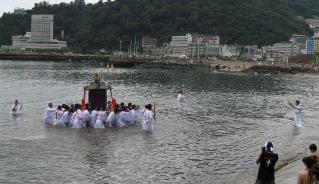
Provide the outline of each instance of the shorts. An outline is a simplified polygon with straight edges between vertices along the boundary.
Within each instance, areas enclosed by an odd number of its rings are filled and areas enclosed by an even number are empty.
[[[264,181],[257,179],[255,183],[256,184],[275,184],[275,181]]]

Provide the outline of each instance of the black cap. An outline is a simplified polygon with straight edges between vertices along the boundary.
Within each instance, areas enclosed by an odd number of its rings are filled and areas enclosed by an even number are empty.
[[[273,150],[273,146],[272,142],[266,142],[265,147],[268,151],[272,151]]]

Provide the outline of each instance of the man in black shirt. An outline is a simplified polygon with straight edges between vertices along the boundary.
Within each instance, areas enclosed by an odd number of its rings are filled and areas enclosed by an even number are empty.
[[[257,179],[255,184],[275,184],[275,173],[274,169],[275,165],[278,160],[278,155],[274,153],[273,152],[273,145],[271,142],[267,142],[263,148],[261,153],[256,160],[256,163],[259,164],[259,169]]]

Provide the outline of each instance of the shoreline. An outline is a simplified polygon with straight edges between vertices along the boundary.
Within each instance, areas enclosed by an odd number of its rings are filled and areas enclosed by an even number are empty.
[[[319,73],[319,65],[290,63],[290,64],[259,62],[255,62],[239,60],[208,60],[190,61],[173,58],[166,59],[153,57],[144,57],[140,56],[138,57],[116,56],[105,55],[89,54],[84,55],[82,54],[58,53],[0,53],[0,60],[15,61],[41,61],[70,62],[74,61],[85,62],[101,62],[114,65],[116,67],[151,69],[173,69],[196,70],[212,70],[221,72],[265,74],[277,74],[286,73],[290,74],[305,73]]]
[[[282,167],[277,170],[276,169],[275,175],[275,179],[276,183],[284,184],[288,184],[295,183],[297,182],[297,178],[298,174],[304,167],[302,163],[301,159],[297,159],[293,161]]]

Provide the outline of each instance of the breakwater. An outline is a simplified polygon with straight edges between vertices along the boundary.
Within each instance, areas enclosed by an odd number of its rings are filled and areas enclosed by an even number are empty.
[[[144,57],[136,57],[114,56],[109,55],[89,54],[76,54],[54,53],[0,53],[0,60],[21,60],[21,61],[25,60],[30,61],[83,61],[88,62],[93,61],[108,62],[113,64],[114,66],[119,67],[131,67],[137,65],[142,64],[156,60],[154,59],[156,58]]]
[[[160,69],[173,69],[206,70],[216,70],[224,72],[236,72],[255,73],[253,72],[262,73],[269,73],[273,74],[284,73],[318,73],[319,69],[318,66],[314,66],[310,64],[277,64],[261,63],[242,61],[238,60],[234,61],[224,60],[206,60],[192,61],[181,60],[177,58],[172,58],[166,59],[153,57],[137,56],[117,56],[98,54],[92,54],[48,53],[0,53],[0,60],[43,61],[77,61],[90,62],[95,61],[99,62],[112,63],[116,67],[122,67],[126,68],[131,67],[143,68]]]
[[[254,65],[244,70],[244,72],[249,72],[268,73],[275,74],[284,73],[292,73],[290,74],[299,73],[316,73],[318,72],[318,68],[317,66],[309,65]]]

